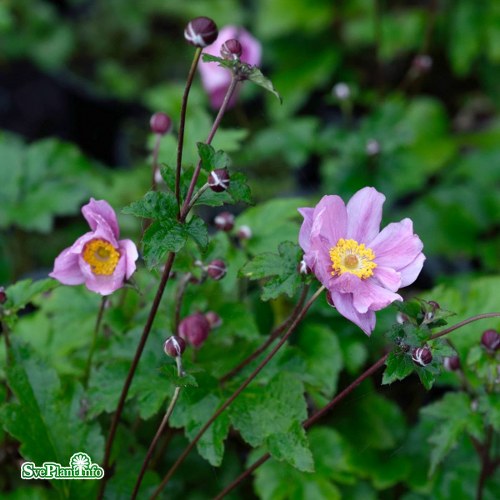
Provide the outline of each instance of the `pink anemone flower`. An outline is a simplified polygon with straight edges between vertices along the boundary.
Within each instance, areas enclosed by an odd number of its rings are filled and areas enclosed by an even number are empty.
[[[260,42],[244,29],[229,24],[221,29],[215,42],[209,46],[204,51],[205,53],[220,57],[220,50],[223,43],[230,39],[237,39],[240,43],[242,47],[241,61],[253,66],[260,64],[262,48]],[[202,62],[199,66],[203,86],[209,95],[212,108],[219,108],[224,100],[224,97],[231,81],[231,74],[229,70],[219,66],[214,62]],[[235,99],[234,95],[230,102],[230,106],[234,105]]]
[[[417,235],[413,234],[413,222],[407,218],[397,223],[391,223],[381,231],[382,206],[385,200],[385,196],[372,187],[366,187],[355,193],[346,206],[339,196],[324,196],[314,208],[302,208],[298,210],[304,218],[299,235],[299,243],[303,250],[305,262],[328,291],[328,301],[345,317],[357,325],[368,335],[374,330],[376,321],[375,312],[402,298],[397,292],[399,288],[407,286],[414,282],[422,269],[425,258],[422,252],[423,244]]]
[[[105,296],[122,287],[135,271],[138,254],[135,244],[129,239],[119,240],[119,228],[115,212],[106,201],[91,198],[89,203],[82,207],[82,213],[89,224],[92,231],[88,232],[76,240],[72,246],[62,251],[60,255],[55,259],[54,269],[49,275],[65,285],[77,285],[84,284],[90,290]]]

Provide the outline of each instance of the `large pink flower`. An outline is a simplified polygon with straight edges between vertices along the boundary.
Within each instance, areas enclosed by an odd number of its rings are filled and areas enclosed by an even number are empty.
[[[115,212],[106,201],[91,198],[90,202],[82,208],[83,215],[89,224],[92,231],[85,234],[76,240],[72,246],[62,251],[55,261],[54,269],[49,275],[64,284],[69,285],[85,284],[88,289],[102,295],[108,295],[123,286],[125,282],[135,272],[138,253],[135,245],[130,239],[119,240],[119,228]]]
[[[240,43],[242,47],[242,53],[240,60],[250,65],[259,65],[261,60],[261,44],[252,35],[242,28],[230,25],[221,28],[217,40],[203,51],[214,56],[220,57],[220,49],[223,43],[230,39],[237,39]],[[209,95],[211,104],[213,108],[218,108],[222,103],[231,80],[231,74],[229,70],[220,66],[214,62],[205,63],[203,61],[199,66],[203,86]],[[229,103],[234,105],[234,97]]]
[[[394,301],[403,299],[396,292],[401,288],[413,283],[421,271],[425,257],[422,252],[423,244],[417,235],[413,234],[413,225],[411,219],[405,219],[398,223],[391,223],[381,231],[382,206],[386,197],[371,187],[366,187],[357,192],[350,200],[346,206],[339,196],[324,196],[314,208],[304,208],[298,209],[304,219],[299,235],[299,243],[304,251],[305,262],[328,291],[330,301],[340,313],[360,327],[369,336],[375,327],[375,311],[384,308]]]

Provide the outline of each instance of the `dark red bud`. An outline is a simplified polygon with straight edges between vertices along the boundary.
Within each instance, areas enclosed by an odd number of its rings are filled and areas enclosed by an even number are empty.
[[[181,321],[178,329],[180,337],[181,337],[195,347],[200,347],[205,341],[208,336],[210,329],[210,325],[204,314],[199,313],[195,313],[188,316]]]
[[[4,304],[7,300],[7,295],[4,287],[0,287],[0,305]]]
[[[181,356],[185,350],[186,344],[184,340],[180,337],[175,335],[168,338],[164,343],[164,352],[169,356],[175,358]]]
[[[433,62],[432,58],[429,55],[423,54],[419,55],[418,55],[413,59],[412,64],[413,68],[420,73],[424,73],[428,72],[432,68]]]
[[[222,320],[218,314],[216,312],[212,311],[208,311],[205,315],[206,318],[209,323],[211,328],[213,329],[218,327],[222,325]]]
[[[214,169],[210,174],[208,178],[208,184],[211,189],[215,192],[222,192],[228,189],[230,182],[230,177],[227,169]]]
[[[417,364],[421,366],[425,366],[432,362],[433,357],[430,348],[425,346],[423,347],[414,349],[412,352],[412,360]]]
[[[252,232],[249,226],[245,225],[243,225],[238,228],[237,233],[238,238],[242,240],[246,240],[251,238],[252,236]]]
[[[460,361],[459,357],[455,355],[456,356],[447,357],[443,359],[444,368],[449,371],[455,371],[459,369],[460,369]]]
[[[223,231],[228,232],[232,230],[234,226],[234,219],[235,219],[234,215],[229,212],[223,212],[219,214],[214,218],[214,224],[218,229]]]
[[[161,112],[157,112],[152,115],[150,121],[150,125],[152,133],[163,135],[169,132],[172,122],[169,116]]]
[[[207,17],[197,17],[189,22],[186,27],[184,32],[184,36],[187,41],[194,46],[203,48],[213,43],[217,39],[218,33],[217,27],[214,21]]]
[[[242,53],[242,47],[239,41],[235,39],[230,39],[222,44],[220,51],[221,57],[228,60],[238,59]]]
[[[225,263],[222,260],[216,259],[209,264],[206,269],[208,276],[217,281],[221,279],[225,276],[227,271]]]
[[[487,329],[489,330],[484,331],[481,338],[481,344],[488,350],[493,352],[500,348],[500,335],[497,331],[492,329]]]

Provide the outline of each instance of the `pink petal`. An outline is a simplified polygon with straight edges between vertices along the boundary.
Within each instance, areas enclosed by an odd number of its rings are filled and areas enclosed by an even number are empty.
[[[413,234],[413,225],[411,219],[405,219],[398,223],[392,223],[385,227],[369,245],[375,254],[375,262],[380,266],[390,267],[398,271],[404,268],[413,262],[421,252],[423,245],[421,241],[417,235]]]
[[[355,193],[348,203],[347,208],[348,221],[347,234],[347,239],[353,239],[360,243],[368,243],[375,238],[380,229],[380,224],[382,217],[382,206],[385,200],[385,196],[372,187],[366,187]]]
[[[369,279],[362,282],[362,284],[354,294],[353,292],[353,307],[360,313],[365,313],[370,310],[373,311],[377,311],[386,307],[396,300],[403,300],[400,295],[375,284],[374,280]]]
[[[91,198],[89,203],[82,207],[82,213],[94,232],[100,226],[105,225],[110,229],[115,239],[119,237],[119,228],[115,212],[111,206],[104,200],[96,200]]]
[[[323,196],[319,203],[315,207],[313,215],[313,222],[311,230],[311,237],[313,245],[328,245],[330,248],[336,245],[339,239],[346,237],[347,223],[347,213],[345,205],[342,199],[334,194],[327,196]]]
[[[389,290],[395,292],[401,287],[402,279],[401,273],[396,271],[389,267],[377,266],[374,270],[374,278],[378,281],[380,285]]]
[[[362,329],[364,333],[370,336],[375,327],[376,320],[375,313],[370,310],[363,314],[356,310],[353,305],[353,298],[352,294],[343,294],[335,292],[330,292],[330,299],[334,304],[339,313]]]
[[[78,262],[79,257],[78,254],[73,252],[71,247],[62,251],[60,255],[56,257],[53,271],[48,275],[51,277],[66,285],[78,285],[84,283],[85,279]]]
[[[413,262],[399,271],[401,275],[401,287],[405,287],[411,284],[416,280],[422,269],[424,262],[426,258],[424,254],[420,253]]]
[[[90,271],[91,275],[87,277],[85,284],[88,289],[104,296],[109,295],[118,289],[123,287],[125,279],[126,268],[127,264],[125,255],[122,255],[120,258],[115,270],[111,275],[95,275]]]
[[[310,242],[310,235],[312,227],[314,208],[304,207],[306,208],[298,208],[299,213],[303,216],[304,220],[301,226],[299,234],[299,244],[305,253],[309,250]]]
[[[136,263],[135,263],[138,258],[138,253],[136,245],[129,239],[119,240],[119,247],[121,255],[125,257],[126,267],[126,271],[125,273],[126,279],[129,279],[131,275],[135,272],[136,268]]]

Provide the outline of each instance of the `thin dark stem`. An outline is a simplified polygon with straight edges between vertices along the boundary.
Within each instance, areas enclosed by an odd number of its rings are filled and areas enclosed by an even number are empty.
[[[233,75],[232,79],[225,96],[223,102],[215,119],[211,130],[205,142],[208,146],[212,141],[226,111],[233,94],[239,81],[238,77]],[[188,191],[181,210],[180,217],[181,221],[184,221],[189,212],[190,204],[199,174],[201,170],[201,159],[197,165],[193,174]]]
[[[164,291],[167,284],[175,257],[175,253],[171,252],[168,256],[164,269],[163,274],[141,337],[135,354],[124,384],[116,410],[112,420],[110,431],[106,443],[102,468],[103,467],[106,474],[100,484],[100,489],[98,495],[98,499],[102,499],[106,484],[107,479],[109,479],[109,469],[111,452],[114,439],[118,425],[124,406],[126,398],[134,376],[135,372],[155,318]]]
[[[314,413],[314,414],[303,423],[303,427],[306,429],[310,427],[314,424],[354,390],[358,386],[366,379],[374,374],[385,362],[388,356],[388,354],[381,358],[334,398],[323,408]],[[270,454],[267,453],[254,463],[216,496],[213,500],[220,500],[233,490],[245,479],[270,458]]]
[[[472,317],[462,321],[443,330],[431,336],[428,340],[433,340],[437,338],[441,337],[468,324],[479,320],[496,317],[500,317],[500,313],[484,313]]]
[[[85,372],[84,377],[84,387],[87,387],[90,374],[91,366],[97,343],[97,340],[105,309],[107,302],[107,297],[103,296],[100,305],[94,328],[91,347],[90,348],[87,359]]]
[[[250,355],[227,373],[220,378],[220,383],[223,384],[233,377],[266,350],[273,341],[281,335],[295,318],[304,304],[309,288],[307,284],[303,289],[300,298],[290,316],[271,332],[266,341],[260,346]]]
[[[188,76],[182,99],[177,148],[176,170],[175,187],[175,194],[179,210],[181,205],[180,194],[180,180],[182,164],[183,145],[184,141],[185,124],[187,108],[187,104],[189,93],[200,58],[202,49],[198,46],[195,52],[190,70]]]
[[[154,492],[151,498],[156,498],[161,492],[177,469],[207,430],[211,425],[232,403],[241,393],[255,378],[285,343],[290,336],[292,334],[311,306],[321,293],[326,289],[323,285],[312,296],[290,326],[286,333],[275,347],[239,387],[223,404],[210,418],[188,445],[167,473],[159,486]]]
[[[175,302],[175,310],[173,330],[175,336],[178,334],[178,330],[180,319],[182,304],[185,292],[188,284],[192,276],[192,273],[186,273],[182,278],[179,283],[176,295]]]
[[[143,463],[132,494],[132,500],[134,500],[137,496],[142,480],[155,448],[164,430],[173,411],[179,396],[181,390],[181,386],[176,386],[172,398],[160,425],[151,443]],[[183,372],[181,358],[177,356],[176,360],[177,366],[177,373],[179,377],[182,376]]]
[[[153,150],[152,161],[152,173],[151,186],[151,190],[156,191],[157,187],[156,175],[158,170],[158,160],[159,150],[161,142],[162,136],[161,134],[156,134],[155,138],[155,142]]]

